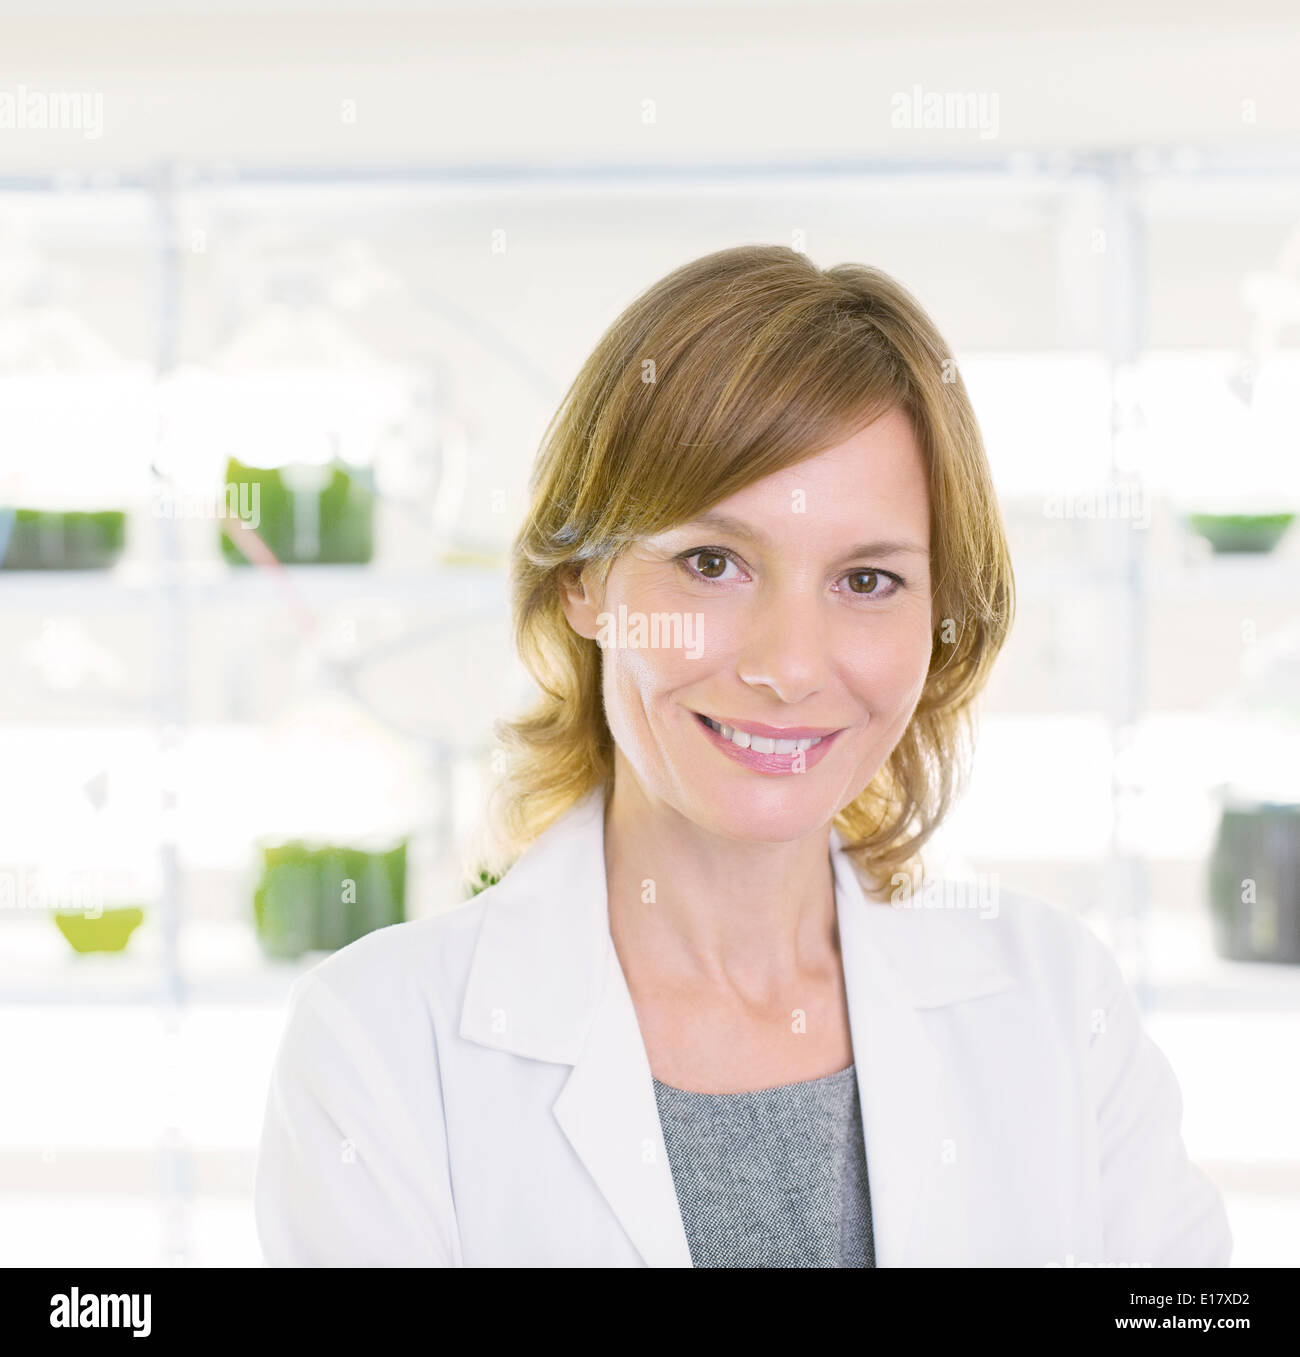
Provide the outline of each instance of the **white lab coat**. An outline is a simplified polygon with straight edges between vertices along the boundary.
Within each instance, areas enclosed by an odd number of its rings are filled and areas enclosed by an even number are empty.
[[[331,955],[295,983],[267,1100],[255,1189],[256,1222],[268,1265],[691,1267],[639,1024],[608,929],[601,791],[552,824],[495,886],[444,914],[380,929]],[[1114,959],[1089,928],[1056,906],[1003,890],[990,907],[897,908],[868,899],[834,829],[831,850],[853,1052],[859,1081],[877,1266],[1226,1266],[1233,1243],[1219,1191],[1188,1159],[1180,1136],[1181,1096],[1169,1063],[1147,1035]]]

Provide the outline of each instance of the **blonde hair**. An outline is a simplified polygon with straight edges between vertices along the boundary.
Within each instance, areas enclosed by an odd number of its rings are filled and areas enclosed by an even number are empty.
[[[786,246],[748,245],[717,251],[678,268],[640,294],[602,335],[546,429],[530,483],[530,504],[513,546],[511,581],[514,644],[542,691],[529,711],[495,725],[507,759],[488,808],[491,843],[475,865],[479,884],[495,879],[545,828],[600,784],[612,786],[614,743],[603,712],[600,647],[572,630],[561,608],[559,582],[565,574],[589,564],[599,582],[628,544],[688,520],[747,485],[838,444],[894,406],[908,412],[925,460],[930,500],[933,639],[928,676],[911,722],[871,783],[834,817],[850,855],[879,892],[900,872],[924,879],[920,852],[964,786],[974,742],[971,708],[1007,635],[1014,611],[1014,585],[1008,546],[982,439],[963,381],[935,325],[912,295],[879,269],[847,262],[824,270]]]

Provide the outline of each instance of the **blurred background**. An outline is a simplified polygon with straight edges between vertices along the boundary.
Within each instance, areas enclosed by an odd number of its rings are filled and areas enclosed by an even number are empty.
[[[268,1073],[293,978],[365,930],[450,907],[493,768],[492,722],[529,696],[509,643],[505,559],[543,426],[602,330],[640,290],[689,258],[739,242],[784,242],[824,265],[856,260],[889,270],[928,307],[948,340],[979,413],[1012,540],[1020,598],[1015,631],[983,701],[975,780],[931,853],[931,870],[982,875],[1076,911],[1114,948],[1183,1087],[1187,1147],[1225,1192],[1241,1264],[1300,1265],[1300,528],[1300,15],[1284,0],[1104,0],[1048,8],[1025,0],[864,0],[860,3],[439,3],[0,0],[0,1187],[3,1264],[258,1265],[250,1192]]]

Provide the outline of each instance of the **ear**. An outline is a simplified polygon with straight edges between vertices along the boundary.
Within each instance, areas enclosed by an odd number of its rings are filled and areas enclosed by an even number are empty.
[[[559,576],[559,588],[562,607],[570,624],[579,635],[589,639],[596,639],[600,626],[601,601],[586,570],[576,566],[570,566]]]

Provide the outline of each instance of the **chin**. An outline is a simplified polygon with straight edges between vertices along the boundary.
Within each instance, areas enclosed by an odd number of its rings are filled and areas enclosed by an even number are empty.
[[[792,796],[789,786],[758,787],[743,798],[737,796],[729,798],[722,804],[715,800],[687,809],[687,816],[702,829],[728,839],[758,844],[796,842],[825,829],[837,814],[836,807],[803,791]]]

